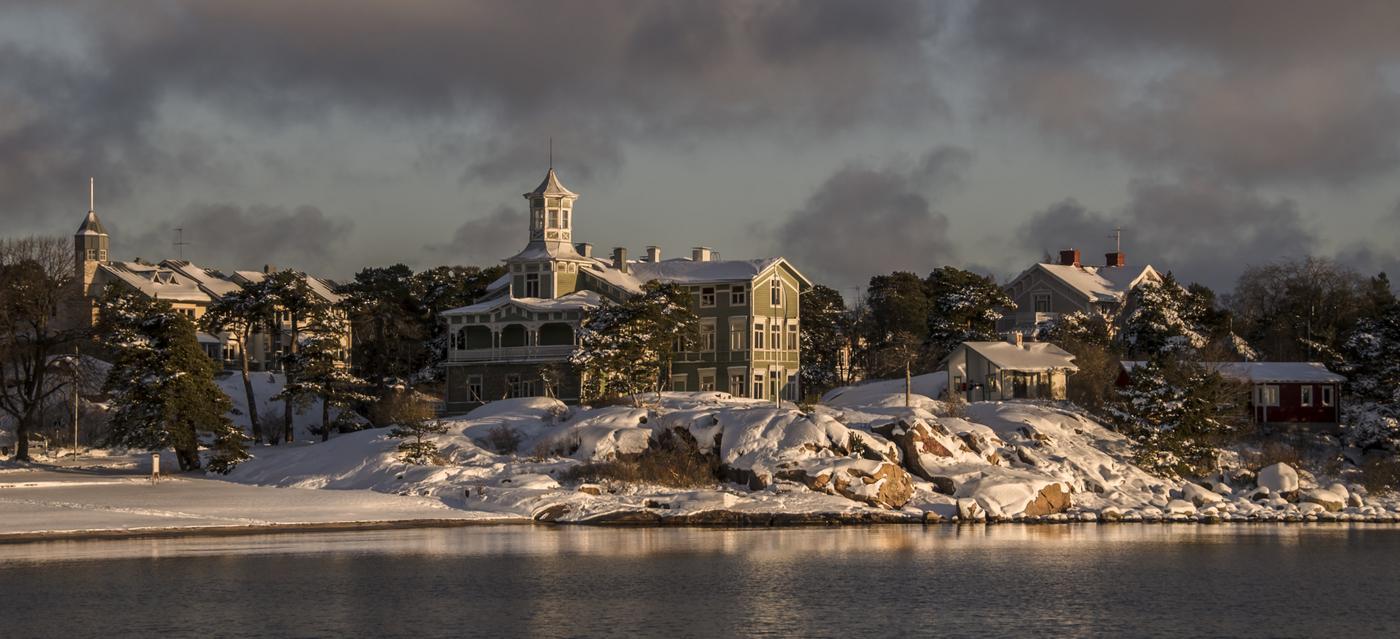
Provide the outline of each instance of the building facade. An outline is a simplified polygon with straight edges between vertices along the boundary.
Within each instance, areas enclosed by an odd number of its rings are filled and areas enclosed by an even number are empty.
[[[1065,400],[1067,391],[1067,375],[1077,371],[1073,355],[1050,343],[1023,341],[1019,333],[1014,333],[1011,341],[971,341],[960,344],[944,359],[942,366],[947,372],[949,396],[959,395],[968,402],[1025,399]]]
[[[462,412],[490,400],[526,396],[549,396],[573,403],[580,399],[581,382],[568,359],[577,346],[577,331],[585,312],[606,299],[618,301],[641,292],[644,283],[655,280],[687,286],[701,327],[696,350],[678,354],[664,387],[677,391],[714,391],[765,399],[800,397],[797,373],[800,366],[800,296],[812,283],[782,257],[753,260],[724,260],[707,247],[695,247],[688,258],[662,259],[659,247],[648,247],[640,259],[629,259],[626,248],[615,248],[607,259],[595,257],[590,243],[573,243],[574,205],[579,196],[562,185],[552,167],[536,190],[523,194],[530,212],[527,245],[506,261],[507,271],[476,304],[442,313],[451,335],[446,367],[448,412]]]
[[[1248,405],[1251,422],[1270,427],[1298,427],[1334,432],[1339,428],[1341,411],[1341,386],[1347,379],[1327,369],[1325,365],[1315,362],[1202,362],[1203,366],[1218,373],[1225,378],[1247,386],[1249,390]],[[1145,363],[1141,361],[1122,361],[1116,384],[1121,387],[1130,384],[1133,371]]]
[[[267,265],[261,270],[234,271],[227,273],[197,265],[187,260],[165,260],[155,263],[140,260],[118,261],[110,260],[110,237],[94,210],[90,210],[74,236],[75,290],[70,296],[69,315],[77,323],[96,324],[99,300],[107,286],[121,286],[170,303],[173,309],[198,322],[212,302],[246,285],[261,281],[273,268]],[[278,324],[260,327],[246,346],[253,370],[272,370],[279,368],[281,355],[289,346],[291,324],[284,314],[278,313],[274,321]],[[212,335],[200,332],[197,336],[206,353],[220,366],[234,367],[239,365],[242,346],[228,334]],[[334,305],[341,301],[332,281],[300,273],[314,293],[325,302]],[[342,361],[348,363],[352,337],[348,321],[341,336]]]
[[[1039,263],[1024,271],[1003,288],[1017,306],[1015,310],[1007,313],[998,324],[998,330],[1004,333],[1014,331],[1031,334],[1040,323],[1055,320],[1062,315],[1077,312],[1100,315],[1111,320],[1131,310],[1129,293],[1144,282],[1161,282],[1161,275],[1150,265],[1135,267],[1127,266],[1125,254],[1120,251],[1106,254],[1104,266],[1083,265],[1079,249],[1061,250],[1058,263]]]

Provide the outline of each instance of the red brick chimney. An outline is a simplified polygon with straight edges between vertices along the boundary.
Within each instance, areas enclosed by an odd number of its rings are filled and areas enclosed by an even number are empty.
[[[1126,264],[1124,252],[1119,251],[1115,252],[1106,253],[1106,267],[1124,267]]]
[[[1059,254],[1060,260],[1058,264],[1068,266],[1081,266],[1081,254],[1079,249],[1067,249],[1065,250],[1061,250]]]

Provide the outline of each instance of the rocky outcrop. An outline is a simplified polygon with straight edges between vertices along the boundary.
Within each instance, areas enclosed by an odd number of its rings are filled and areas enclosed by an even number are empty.
[[[937,476],[946,484],[951,483],[951,479],[945,476],[940,477],[942,468],[955,462],[985,462],[982,458],[965,443],[936,420],[931,421],[916,418],[873,427],[873,431],[893,442],[900,450],[904,466],[909,472],[921,478],[938,483]],[[945,486],[939,486],[942,493]],[[952,488],[948,488],[945,492],[951,492]]]
[[[841,496],[875,506],[893,509],[902,508],[913,497],[913,483],[908,473],[898,466],[888,462],[847,458],[811,460],[798,466],[780,471],[776,474],[777,478],[798,482],[815,491]]]

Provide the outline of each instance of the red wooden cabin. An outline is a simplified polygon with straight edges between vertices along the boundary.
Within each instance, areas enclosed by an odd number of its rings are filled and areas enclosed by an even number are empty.
[[[1253,422],[1264,425],[1308,426],[1334,430],[1340,423],[1340,397],[1341,385],[1347,378],[1330,371],[1321,363],[1311,362],[1205,362],[1206,366],[1213,368],[1228,378],[1246,382],[1251,385],[1250,406]],[[1127,385],[1132,370],[1144,362],[1138,361],[1123,361],[1117,382],[1120,386]]]

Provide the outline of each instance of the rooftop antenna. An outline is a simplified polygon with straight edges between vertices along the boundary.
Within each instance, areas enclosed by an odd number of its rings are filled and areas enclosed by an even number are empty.
[[[1121,227],[1113,229],[1113,234],[1107,237],[1115,240],[1115,252],[1121,253],[1121,234],[1123,229]]]
[[[552,169],[552,135],[549,139],[549,150],[548,161],[549,169],[553,170]]]
[[[95,211],[95,178],[90,177],[90,211]]]
[[[184,260],[183,251],[183,246],[190,244],[183,240],[183,227],[178,227],[175,229],[176,233],[176,238],[173,245],[176,248],[178,259]]]

